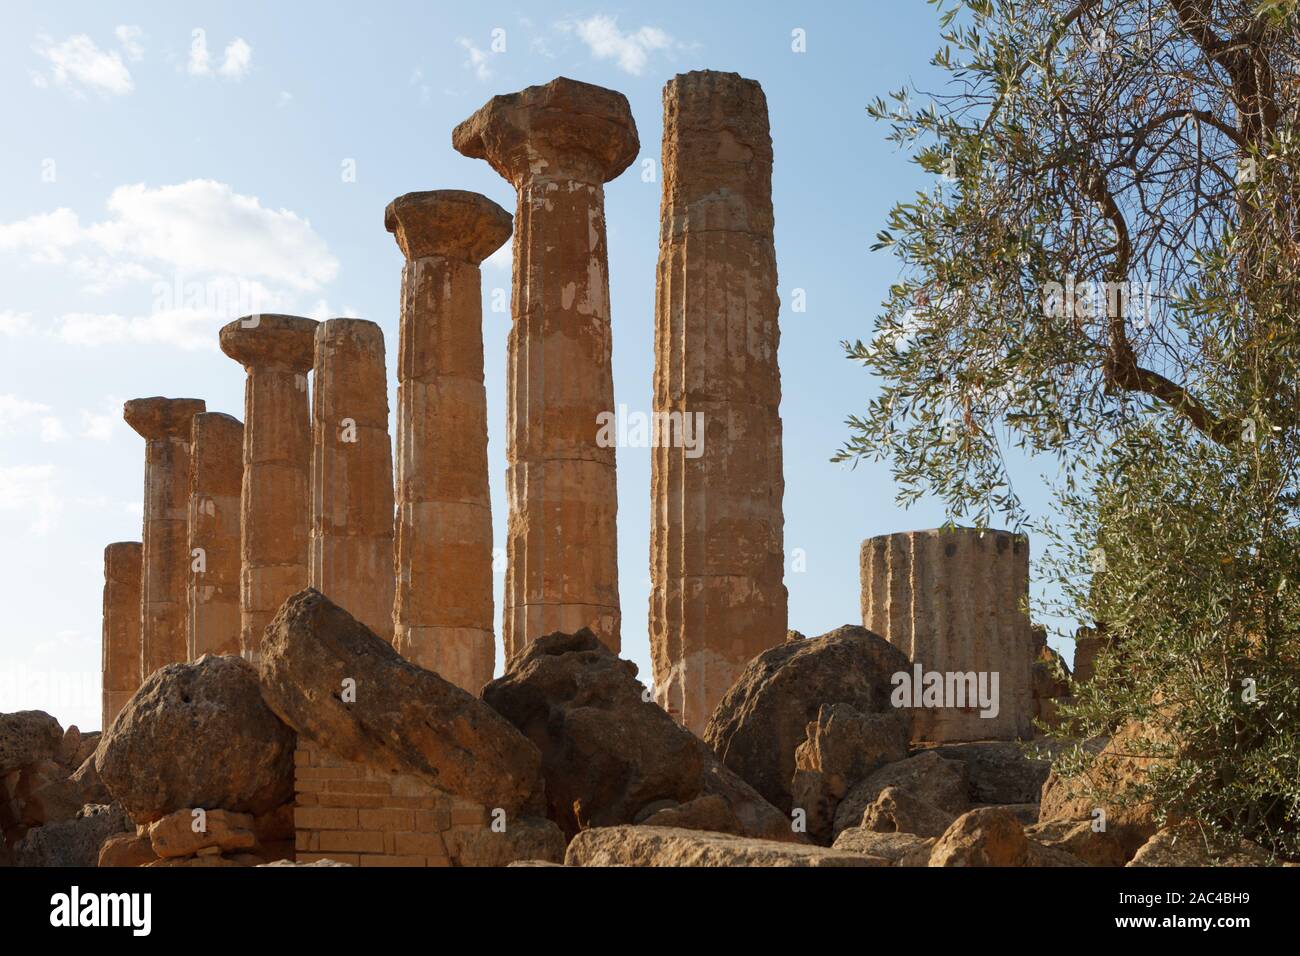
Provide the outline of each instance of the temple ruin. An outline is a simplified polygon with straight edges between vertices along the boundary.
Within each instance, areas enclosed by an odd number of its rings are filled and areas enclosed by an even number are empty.
[[[181,807],[156,807],[157,793],[135,793],[140,825],[110,853],[143,860],[294,846],[299,861],[329,859],[359,865],[476,865],[576,853],[590,827],[677,825],[805,844],[789,818],[810,810],[821,843],[868,815],[901,812],[894,803],[868,805],[852,786],[882,764],[907,759],[909,742],[953,748],[1032,736],[1032,716],[1049,712],[1030,672],[1036,645],[1027,612],[1028,540],[1012,533],[963,529],[898,533],[865,540],[860,554],[862,623],[809,640],[787,630],[778,301],[768,107],[760,85],[735,74],[706,71],[677,75],[663,90],[662,192],[655,297],[649,632],[655,707],[620,652],[616,453],[598,423],[615,409],[604,187],[636,159],[641,143],[624,95],[564,78],[493,99],[453,130],[453,149],[487,163],[517,191],[514,217],[483,195],[453,189],[406,193],[389,203],[383,218],[403,257],[392,450],[384,332],[372,320],[254,314],[224,325],[219,346],[245,370],[243,423],[192,398],[127,401],[123,417],[146,441],[143,540],[106,547],[103,605],[103,728],[172,672],[241,701],[209,708],[243,734],[240,757],[280,767],[277,792],[242,801],[198,794]],[[502,635],[506,676],[497,678],[481,263],[513,236],[512,320],[507,349],[507,529]],[[937,707],[890,704],[889,681],[908,668],[998,676],[996,716],[981,715],[973,700]],[[171,815],[209,804],[229,811],[233,836],[183,851],[168,835]],[[775,673],[803,673],[784,692],[834,694],[754,717]],[[125,746],[94,764],[117,790],[132,788],[141,751]],[[646,779],[610,741],[653,763],[654,780]],[[194,776],[219,795],[237,770]],[[574,777],[542,783],[557,761]]]

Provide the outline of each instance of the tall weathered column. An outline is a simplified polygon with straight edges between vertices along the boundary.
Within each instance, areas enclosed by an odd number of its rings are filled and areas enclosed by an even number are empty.
[[[190,446],[192,418],[207,408],[201,399],[152,397],[126,401],[123,419],[146,440],[146,452],[143,507],[141,665],[142,680],[164,664],[187,660],[187,582],[189,574],[188,513],[190,486]]]
[[[307,375],[313,365],[316,321],[299,316],[264,314],[244,317],[225,326],[219,335],[223,352],[246,368],[243,474],[241,501],[241,654],[250,661],[258,659],[263,632],[285,599],[306,587],[309,581],[311,417]]]
[[[339,318],[320,323],[315,335],[311,489],[312,512],[309,583],[380,636],[392,640],[394,591],[394,494],[383,333],[377,324],[361,319]]]
[[[107,731],[115,718],[137,690],[141,682],[141,604],[142,544],[138,542],[119,542],[106,546],[104,556],[104,578],[102,625],[102,691],[101,730]]]
[[[241,626],[240,603],[241,554],[240,533],[240,502],[243,467],[244,426],[238,420],[226,414],[206,412],[193,416],[191,446],[191,485],[189,509],[188,659],[194,660],[205,654],[239,654]]]
[[[487,465],[487,410],[484,383],[480,263],[511,236],[511,216],[499,205],[476,193],[448,190],[405,194],[390,203],[384,219],[407,261],[403,270],[398,368],[397,459],[397,580],[394,646],[403,656],[475,695],[492,679],[494,667],[492,528]]]
[[[589,627],[616,653],[621,645],[617,563],[615,447],[598,441],[600,417],[613,413],[610,316],[603,184],[618,176],[634,159],[640,146],[628,102],[621,93],[559,77],[547,84],[493,99],[453,131],[453,147],[466,156],[485,159],[518,190],[513,253],[513,323],[508,342],[507,480],[509,513],[503,635],[508,663],[532,640],[551,631]]]
[[[906,686],[912,690],[913,703],[922,702],[913,715],[913,739],[920,741],[964,741],[984,739],[1011,739],[1032,735],[1033,708],[1031,674],[1033,637],[1028,613],[1029,543],[1025,536],[999,531],[959,528],[889,534],[864,540],[861,550],[861,601],[863,625],[891,642],[910,657],[915,668]],[[927,702],[923,691],[941,680],[943,696]],[[985,708],[975,697],[983,689],[993,706]],[[965,697],[965,706],[958,706],[957,690]]]
[[[693,72],[677,76],[664,87],[663,179],[656,303],[654,408],[657,433],[652,452],[650,635],[657,700],[690,730],[701,735],[714,707],[753,657],[786,640],[788,595],[784,585],[782,440],[777,279],[771,195],[772,150],[765,96],[759,84],[731,73]]]

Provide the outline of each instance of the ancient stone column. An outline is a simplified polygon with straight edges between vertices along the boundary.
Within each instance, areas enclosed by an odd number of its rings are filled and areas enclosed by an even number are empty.
[[[380,636],[393,639],[394,570],[394,501],[392,451],[388,427],[388,406],[383,333],[377,324],[361,319],[337,318],[321,323],[315,332],[311,488],[310,584]]]
[[[484,384],[480,263],[510,238],[511,216],[497,204],[476,193],[448,190],[405,194],[389,204],[384,219],[407,260],[403,271],[398,368],[397,461],[397,585],[394,618],[394,647],[405,657],[475,695],[493,678],[495,655],[492,561],[492,527],[487,465],[487,410]]]
[[[617,563],[615,447],[599,440],[601,418],[614,412],[608,274],[603,184],[620,174],[634,159],[640,146],[628,103],[623,94],[559,77],[547,84],[493,99],[453,131],[453,145],[461,154],[486,160],[518,190],[513,253],[512,327],[508,342],[507,488],[509,517],[503,627],[507,664],[534,638],[556,630],[570,632],[588,626],[616,653],[621,645]]]
[[[101,729],[107,731],[115,718],[137,690],[141,682],[141,604],[142,544],[138,542],[118,542],[107,546],[104,555],[104,578],[102,632],[102,698]]]
[[[240,596],[241,564],[240,503],[243,468],[244,427],[240,421],[226,414],[205,412],[194,416],[192,424],[189,517],[188,654],[191,661],[205,654],[239,654],[241,629]]]
[[[126,401],[123,419],[146,440],[143,519],[142,574],[141,676],[143,680],[164,664],[187,660],[187,585],[190,564],[188,534],[191,423],[194,416],[207,408],[202,400],[189,398],[173,399],[154,397]]]
[[[1007,532],[961,528],[899,533],[866,539],[861,548],[861,607],[864,626],[889,640],[908,655],[914,665],[907,686],[923,685],[936,673],[944,683],[943,705],[957,702],[948,690],[964,689],[966,707],[924,705],[913,711],[913,740],[938,742],[1021,738],[1033,734],[1032,670],[1033,638],[1028,612],[1029,544],[1025,537]],[[971,678],[992,692],[992,674],[997,674],[996,716],[982,716],[981,706],[970,698]]]
[[[220,331],[221,350],[246,369],[243,474],[241,501],[241,652],[248,660],[257,660],[264,630],[286,598],[309,585],[311,414],[307,375],[313,365],[316,321],[299,316],[259,314],[232,321]]]
[[[782,438],[777,279],[771,195],[772,150],[765,96],[759,84],[732,73],[704,72],[680,74],[664,86],[663,181],[656,302],[653,447],[651,477],[650,633],[656,699],[690,730],[701,735],[714,707],[753,657],[786,640],[788,595],[784,584]]]

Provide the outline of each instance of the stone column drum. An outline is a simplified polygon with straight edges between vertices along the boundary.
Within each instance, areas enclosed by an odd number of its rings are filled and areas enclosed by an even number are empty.
[[[512,326],[508,343],[507,481],[509,514],[503,634],[508,666],[529,641],[547,633],[589,627],[616,653],[621,645],[617,563],[615,447],[598,442],[600,416],[614,412],[608,274],[603,184],[618,176],[634,159],[640,146],[628,103],[623,94],[559,77],[548,84],[494,98],[453,131],[453,145],[461,154],[485,160],[518,191],[513,252]]]
[[[101,729],[106,732],[141,684],[141,602],[142,546],[141,542],[119,542],[106,546],[104,556],[104,578],[102,625],[102,696]]]
[[[394,494],[383,333],[377,324],[361,319],[339,318],[322,322],[316,331],[312,431],[310,584],[378,635],[391,641],[393,636],[394,575]]]
[[[141,627],[141,679],[147,679],[159,666],[187,660],[187,585],[190,564],[188,534],[191,423],[194,416],[207,408],[200,399],[151,397],[126,401],[123,419],[146,440],[143,516]]]
[[[293,315],[259,314],[232,321],[221,330],[220,341],[223,352],[246,368],[245,417],[241,503],[240,642],[242,656],[252,661],[258,659],[263,633],[284,600],[309,585],[311,414],[307,375],[313,365],[316,321]]]
[[[475,695],[493,678],[495,655],[492,561],[492,526],[487,464],[487,408],[484,384],[480,263],[510,238],[511,216],[494,202],[476,193],[447,190],[405,194],[386,209],[385,222],[407,260],[403,271],[398,368],[397,459],[397,585],[394,615],[394,647],[405,657]]]
[[[237,419],[223,413],[207,412],[193,416],[191,446],[191,486],[189,516],[188,657],[193,661],[205,654],[239,655],[241,647],[240,583],[241,577],[240,503],[243,468],[244,425]]]
[[[913,740],[938,742],[1020,738],[1033,735],[1032,665],[1033,637],[1028,613],[1029,543],[1025,536],[1000,531],[957,528],[890,534],[865,540],[861,549],[861,602],[863,625],[900,648],[922,671],[949,674],[998,674],[997,717],[982,717],[978,706],[914,709]]]
[[[654,408],[657,433],[652,449],[650,634],[656,699],[690,730],[701,735],[713,709],[752,658],[786,640],[787,591],[784,585],[782,438],[777,276],[771,195],[772,150],[766,101],[760,84],[731,73],[705,72],[679,74],[664,87],[663,180],[656,301]]]

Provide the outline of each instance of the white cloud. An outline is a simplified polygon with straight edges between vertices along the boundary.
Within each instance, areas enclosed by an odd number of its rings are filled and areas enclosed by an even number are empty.
[[[458,37],[457,42],[467,53],[467,57],[464,63],[464,67],[473,71],[479,81],[487,81],[492,77],[492,71],[488,64],[489,54],[477,46],[469,39],[465,37]]]
[[[63,509],[63,502],[50,488],[55,476],[54,466],[48,464],[0,467],[0,518],[11,518],[26,524],[26,533],[38,537],[47,535],[56,524]]]
[[[243,38],[236,38],[225,47],[223,62],[219,71],[222,76],[228,79],[241,79],[248,71],[251,64],[252,48]]]
[[[620,68],[629,74],[640,75],[646,66],[650,53],[670,48],[674,45],[673,37],[658,27],[643,26],[629,34],[619,30],[616,19],[602,14],[598,14],[578,22],[573,28],[597,59],[615,59]]]
[[[51,411],[50,407],[42,403],[34,402],[12,394],[0,394],[0,436],[15,434],[26,424]]]
[[[6,310],[0,312],[0,335],[12,337],[19,337],[31,334],[34,330],[31,313]]]
[[[225,46],[222,63],[215,72],[223,78],[234,80],[241,79],[248,71],[251,65],[252,46],[241,37],[237,37]],[[195,28],[191,33],[191,46],[187,66],[188,73],[197,76],[214,76],[205,28]]]
[[[193,180],[175,185],[152,188],[139,184],[117,187],[108,199],[108,219],[83,226],[77,214],[66,207],[0,226],[0,253],[26,250],[35,262],[60,263],[72,247],[86,247],[98,257],[78,260],[78,269],[94,288],[157,276],[146,263],[157,263],[197,275],[222,274],[257,277],[309,292],[334,279],[339,263],[308,221],[289,210],[264,207],[258,198],[236,193],[229,185],[211,180]]]
[[[59,418],[47,415],[40,420],[40,439],[42,443],[57,443],[67,437],[67,433]]]
[[[90,440],[105,443],[110,442],[123,424],[122,414],[123,400],[115,396],[108,396],[104,401],[101,413],[83,408],[80,413],[81,421],[81,429],[79,436]]]
[[[76,34],[56,44],[49,36],[38,36],[34,48],[35,52],[49,64],[50,78],[38,73],[33,74],[33,81],[38,86],[46,86],[50,81],[79,95],[85,90],[90,90],[103,96],[124,95],[131,92],[134,86],[130,72],[118,51],[102,51],[91,38],[84,34]]]
[[[143,35],[141,28],[134,25],[120,25],[115,28],[115,34],[128,60],[137,62],[143,58],[144,48],[141,42]]]

